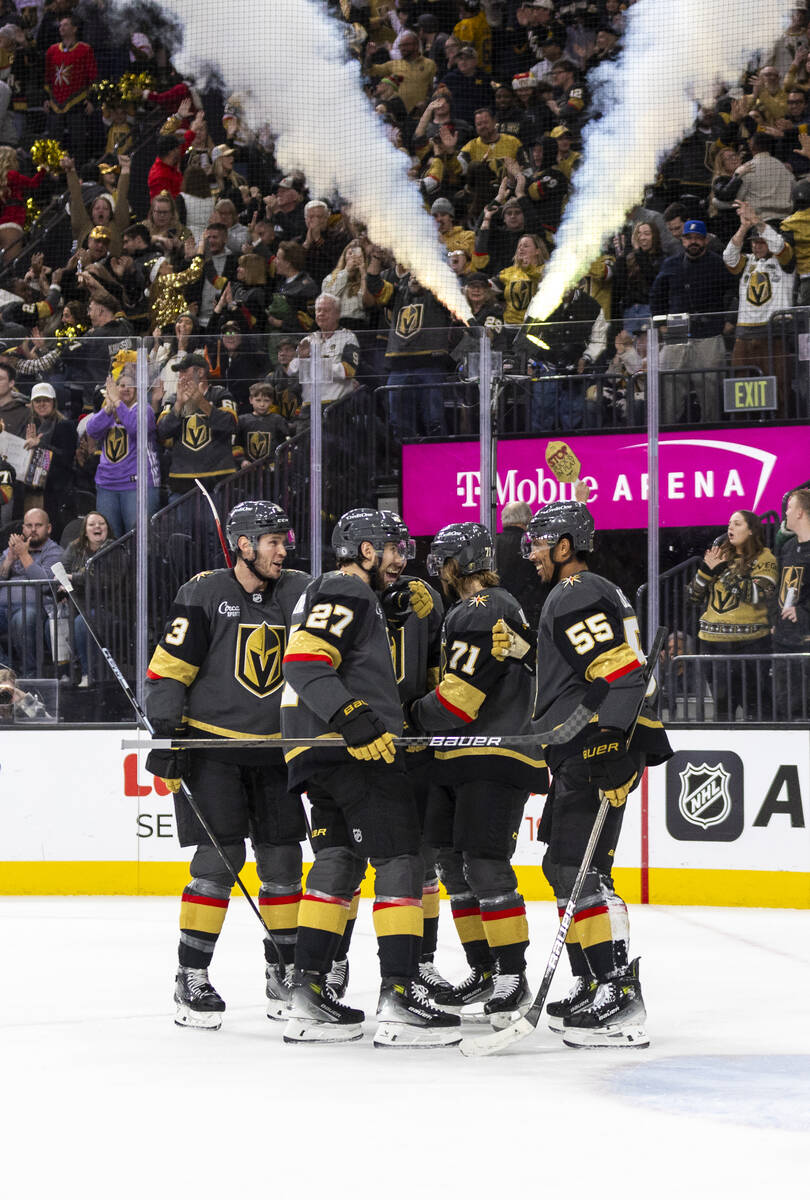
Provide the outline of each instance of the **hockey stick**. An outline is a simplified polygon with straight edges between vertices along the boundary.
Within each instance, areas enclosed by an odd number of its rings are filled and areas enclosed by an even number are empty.
[[[199,488],[210,507],[227,567],[232,568],[233,564],[227,544],[224,536],[220,519],[215,505],[211,496],[198,477],[195,481],[197,487]]]
[[[589,723],[607,694],[610,686],[602,679],[597,679],[590,685],[581,702],[566,720],[555,728],[530,734],[469,737],[443,735],[394,738],[394,746],[404,748],[419,746],[432,749],[443,749],[502,747],[537,744],[549,745],[566,743],[575,736]],[[345,746],[343,739],[336,736],[315,738],[240,738],[237,743],[240,748],[290,748],[320,746],[327,748],[339,748]],[[205,739],[157,739],[150,742],[122,740],[122,748],[189,749],[234,749],[234,740],[225,738]]]
[[[140,723],[149,735],[154,739],[154,729],[146,713],[135,696],[108,648],[104,646],[87,618],[82,606],[77,599],[72,584],[61,561],[51,568],[54,577],[67,593],[87,630],[128,699]],[[278,955],[279,963],[284,961],[279,945],[266,925],[256,904],[226,854],[219,840],[199,808],[188,786],[181,780],[180,790],[211,842],[214,848],[252,909],[262,926],[263,933]],[[169,747],[171,742],[155,742],[156,746]]]
[[[496,1054],[533,1033],[538,1025],[586,876],[589,870],[610,805],[608,798],[600,791],[601,801],[571,893],[555,937],[540,986],[528,1011],[510,1026],[480,1038],[464,1038],[459,1047],[463,1056],[480,1057]],[[643,675],[645,685],[627,739],[627,745],[631,742],[646,695],[646,686],[651,678],[667,636],[667,628],[659,627],[655,635]]]

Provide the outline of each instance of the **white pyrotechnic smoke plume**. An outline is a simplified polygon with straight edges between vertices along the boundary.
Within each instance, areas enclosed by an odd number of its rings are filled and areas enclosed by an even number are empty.
[[[627,11],[622,56],[617,60],[603,64],[587,78],[602,119],[584,126],[582,163],[575,176],[575,188],[556,236],[557,245],[527,314],[530,319],[543,320],[560,304],[564,290],[581,277],[600,253],[604,237],[622,227],[627,210],[642,202],[645,186],[652,182],[661,161],[693,127],[698,104],[712,105],[717,81],[735,82],[755,52],[770,49],[785,27],[796,0],[679,0],[674,6],[663,5],[660,0],[640,0]]]
[[[366,223],[371,240],[390,249],[447,308],[466,321],[473,317],[456,276],[450,270],[432,218],[426,213],[415,185],[407,176],[409,157],[392,146],[361,89],[359,63],[348,58],[344,27],[328,14],[320,0],[274,0],[257,5],[254,0],[230,0],[226,8],[201,0],[160,0],[161,6],[183,25],[183,46],[172,58],[181,72],[202,80],[214,68],[230,91],[241,94],[247,124],[255,129],[268,124],[276,137],[276,156],[284,171],[299,169],[305,173],[312,195],[327,195],[335,188],[352,206],[352,213]]]

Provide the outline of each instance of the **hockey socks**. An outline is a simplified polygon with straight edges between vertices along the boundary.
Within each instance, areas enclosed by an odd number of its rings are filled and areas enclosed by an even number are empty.
[[[259,908],[263,921],[270,932],[285,964],[291,964],[294,959],[298,922],[299,908],[302,897],[300,884],[271,884],[263,883],[259,892]],[[276,963],[278,959],[277,950],[269,938],[265,938],[265,956],[268,963]]]
[[[378,942],[381,975],[408,978],[417,976],[423,929],[423,914],[421,898],[394,897],[376,896],[373,908],[373,923]]]
[[[223,926],[229,903],[230,889],[203,879],[194,878],[182,894],[180,913],[180,938],[178,956],[181,967],[206,969],[210,964],[218,937]]]

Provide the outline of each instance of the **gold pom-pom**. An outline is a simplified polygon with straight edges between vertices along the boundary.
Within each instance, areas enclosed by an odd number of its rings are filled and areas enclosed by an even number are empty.
[[[119,92],[116,83],[108,79],[103,79],[95,81],[90,87],[90,95],[96,103],[114,106],[119,102]]]
[[[41,214],[41,209],[37,204],[33,196],[29,196],[26,200],[26,217],[24,225],[24,232],[29,232],[32,226]]]
[[[57,140],[50,138],[44,138],[35,140],[31,147],[31,155],[33,163],[36,168],[43,166],[49,170],[55,172],[60,170],[60,162],[65,152]]]
[[[149,72],[128,72],[123,75],[118,82],[118,89],[122,99],[128,102],[140,100],[143,92],[153,88],[153,78]]]
[[[73,325],[58,327],[55,331],[55,336],[57,340],[76,341],[86,330],[86,326],[80,323]]]

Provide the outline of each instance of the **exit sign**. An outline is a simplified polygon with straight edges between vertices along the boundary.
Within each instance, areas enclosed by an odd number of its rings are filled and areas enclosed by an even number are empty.
[[[777,410],[776,377],[755,377],[748,379],[738,378],[724,380],[724,411],[728,413]]]

